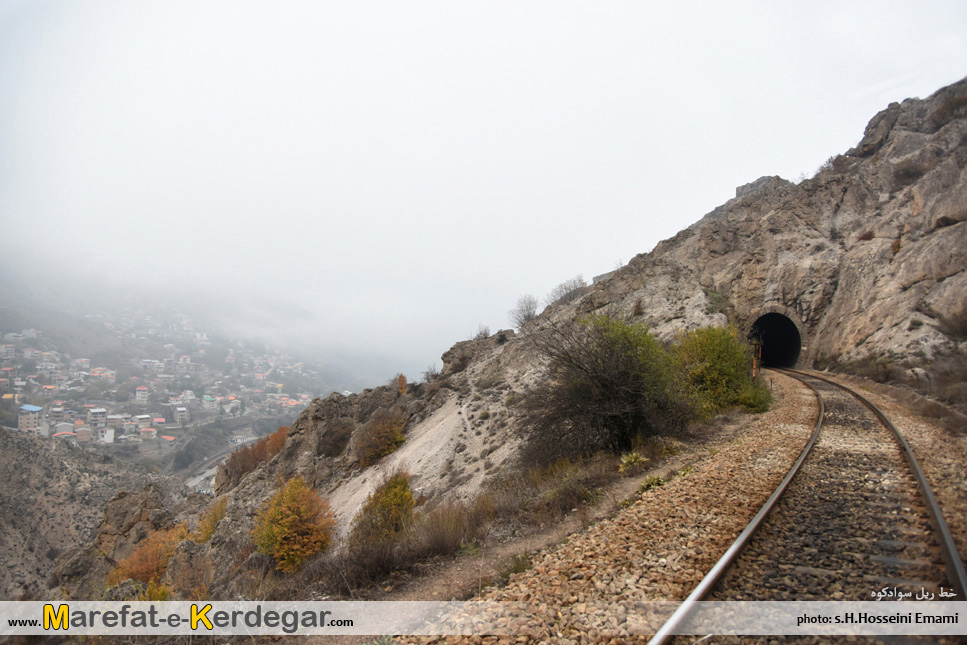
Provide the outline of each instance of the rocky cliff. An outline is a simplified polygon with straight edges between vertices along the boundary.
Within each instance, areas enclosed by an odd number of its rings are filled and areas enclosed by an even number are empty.
[[[843,154],[831,158],[816,176],[797,185],[773,176],[737,189],[737,197],[708,214],[700,222],[659,245],[652,253],[638,257],[606,283],[586,309],[616,305],[627,309],[629,300],[642,298],[655,329],[667,333],[671,328],[704,323],[710,310],[728,310],[740,326],[749,329],[760,315],[769,311],[785,314],[801,331],[804,349],[800,364],[806,366],[860,358],[866,355],[933,358],[937,352],[950,351],[958,340],[944,332],[945,324],[963,316],[967,289],[967,170],[967,79],[941,90],[926,100],[911,99],[890,106],[872,119],[859,145]]]
[[[106,527],[115,524],[110,517],[104,522],[105,508],[111,498],[127,495],[124,491],[139,491],[149,483],[163,491],[169,508],[179,507],[185,492],[176,480],[148,474],[144,470],[116,460],[102,452],[52,441],[17,431],[0,428],[0,597],[8,600],[41,595],[57,563],[72,559],[75,547],[89,545],[93,537],[101,553],[130,553],[130,547],[124,542],[135,542],[144,537],[146,527],[118,539],[108,540]]]

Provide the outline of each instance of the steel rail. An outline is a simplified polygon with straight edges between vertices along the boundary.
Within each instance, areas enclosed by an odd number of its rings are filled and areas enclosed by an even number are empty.
[[[694,609],[694,605],[709,593],[745,547],[778,500],[814,445],[822,425],[825,409],[823,401],[817,390],[803,378],[812,378],[827,383],[844,391],[854,397],[874,413],[884,426],[889,429],[904,452],[904,456],[914,476],[940,544],[941,554],[945,562],[948,580],[961,599],[967,599],[967,574],[941,510],[909,444],[896,427],[877,406],[854,390],[832,380],[815,374],[794,370],[778,370],[803,383],[815,393],[820,406],[820,416],[813,434],[796,463],[750,523],[716,564],[655,635],[649,640],[648,645],[661,645],[669,641],[677,628]]]
[[[814,387],[799,377],[791,376],[808,387],[816,395],[819,406],[819,416],[813,433],[797,460],[775,490],[725,553],[663,625],[648,642],[648,645],[662,645],[670,639],[679,625],[687,618],[694,608],[695,603],[701,601],[715,586],[734,561],[744,549],[779,500],[809,454],[817,440],[825,417],[825,406],[822,398]]]
[[[937,536],[946,568],[948,580],[961,600],[967,600],[967,573],[941,509],[909,444],[889,418],[875,405],[865,397],[850,388],[825,377],[810,373],[795,371],[795,372],[833,385],[849,393],[871,410],[874,414],[892,433],[904,452],[904,456],[913,474]]]

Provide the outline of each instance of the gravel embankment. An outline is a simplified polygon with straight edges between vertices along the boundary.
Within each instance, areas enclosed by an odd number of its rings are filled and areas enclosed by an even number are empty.
[[[682,600],[724,552],[764,502],[798,456],[814,427],[817,411],[814,394],[797,382],[782,375],[773,375],[776,401],[772,410],[754,419],[731,441],[720,446],[707,458],[696,463],[693,471],[645,493],[611,519],[599,523],[571,537],[566,543],[536,555],[529,570],[512,576],[505,587],[486,590],[477,599],[525,602],[530,617],[512,629],[516,636],[453,638],[451,642],[513,642],[534,641],[579,642],[606,640],[630,636],[634,628],[621,604],[645,601]]]
[[[909,468],[891,432],[857,399],[827,383],[812,381],[826,402],[826,419],[818,442],[772,513],[708,600],[831,600],[870,601],[871,590],[896,586],[912,595],[924,588],[936,593],[945,581],[943,567],[938,564],[938,544]]]

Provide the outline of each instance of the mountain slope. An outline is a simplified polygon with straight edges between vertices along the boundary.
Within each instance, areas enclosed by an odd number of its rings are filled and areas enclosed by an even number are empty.
[[[222,474],[219,492],[228,498],[227,514],[204,549],[212,562],[232,562],[251,545],[250,533],[257,507],[273,493],[276,481],[299,474],[331,501],[343,534],[366,498],[385,474],[401,468],[410,471],[414,489],[429,502],[475,496],[484,481],[515,463],[519,436],[517,400],[528,384],[541,377],[541,358],[529,340],[548,327],[592,313],[606,313],[647,323],[660,338],[671,341],[677,331],[698,326],[734,324],[745,334],[756,330],[781,359],[804,366],[852,360],[869,355],[914,359],[926,367],[945,352],[967,352],[964,338],[952,330],[964,312],[967,271],[967,80],[943,89],[926,100],[912,99],[890,106],[872,119],[859,146],[832,159],[818,175],[797,185],[778,178],[764,178],[738,189],[737,196],[692,226],[562,304],[552,305],[519,331],[458,343],[443,356],[444,368],[438,380],[415,387],[384,386],[346,397],[338,394],[313,402],[292,426],[286,445],[273,459],[237,479]],[[407,438],[400,449],[371,466],[362,464],[362,438],[381,414],[391,414],[405,423]],[[238,595],[236,567],[217,572],[210,591],[221,597]],[[780,335],[759,326],[764,314],[776,314],[786,327]]]

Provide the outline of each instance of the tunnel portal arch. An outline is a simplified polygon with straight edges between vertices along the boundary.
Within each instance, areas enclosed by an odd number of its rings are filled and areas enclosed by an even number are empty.
[[[763,367],[778,367],[791,368],[796,366],[799,360],[802,349],[802,337],[798,327],[795,322],[783,313],[772,311],[759,316],[753,324],[749,336],[750,341],[761,344],[761,359]]]

